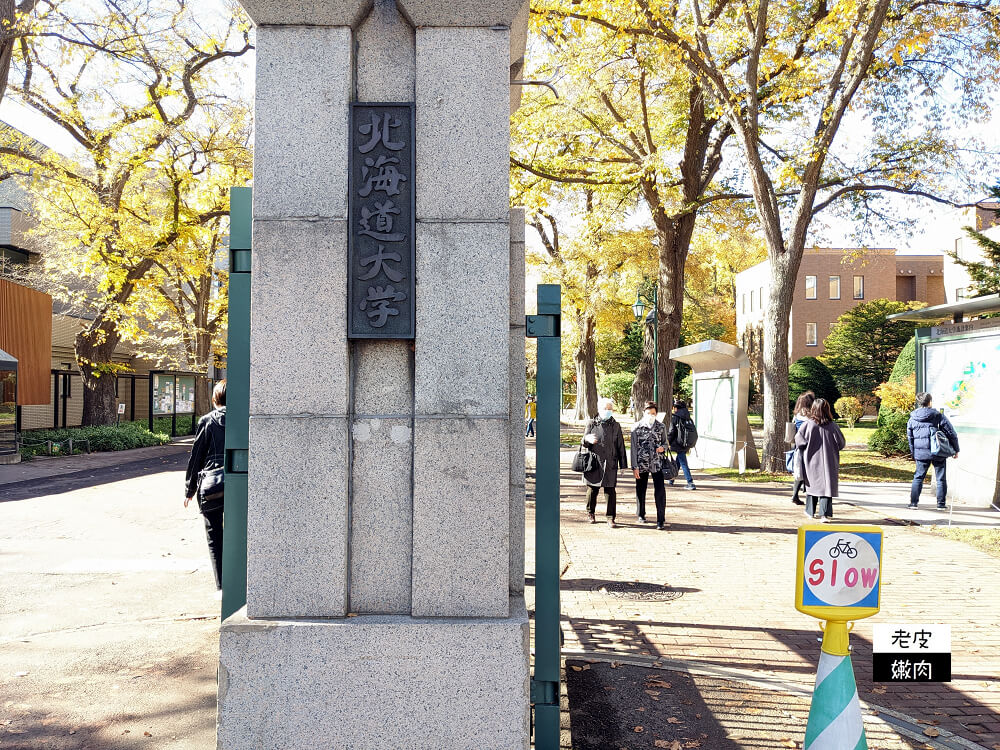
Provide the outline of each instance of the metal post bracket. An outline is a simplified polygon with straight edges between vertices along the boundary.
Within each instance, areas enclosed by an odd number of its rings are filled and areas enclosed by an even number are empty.
[[[555,315],[526,315],[526,338],[558,337],[562,334],[560,332],[561,324],[561,316],[557,314]]]

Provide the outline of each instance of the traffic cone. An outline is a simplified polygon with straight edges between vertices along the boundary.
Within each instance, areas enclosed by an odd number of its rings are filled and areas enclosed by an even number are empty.
[[[830,621],[826,623],[821,653],[805,736],[804,750],[868,750],[852,664],[847,646],[848,642],[846,623]]]

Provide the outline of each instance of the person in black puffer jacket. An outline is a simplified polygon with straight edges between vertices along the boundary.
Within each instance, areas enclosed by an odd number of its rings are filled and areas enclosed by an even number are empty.
[[[212,398],[214,409],[199,420],[196,436],[187,468],[185,479],[185,508],[197,495],[199,507],[203,515],[217,589],[221,591],[222,574],[223,524],[223,503],[212,503],[213,508],[205,504],[199,489],[202,471],[224,467],[226,398],[226,383],[224,379],[215,385]]]
[[[937,509],[945,509],[947,488],[946,473],[946,458],[932,456],[930,444],[931,436],[938,430],[944,433],[955,452],[954,457],[957,458],[959,447],[957,434],[949,420],[940,412],[930,407],[931,397],[930,393],[923,392],[918,394],[916,400],[917,408],[911,412],[907,425],[907,435],[910,450],[916,466],[911,488],[909,508],[914,509],[918,507],[918,502],[926,474],[931,465],[935,468]]]

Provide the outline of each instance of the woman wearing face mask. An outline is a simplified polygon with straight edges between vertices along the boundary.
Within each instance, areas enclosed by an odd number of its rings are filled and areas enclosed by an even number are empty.
[[[600,470],[584,473],[584,481],[588,484],[587,509],[591,523],[596,523],[596,505],[599,489],[603,487],[607,503],[606,514],[609,518],[611,527],[616,529],[616,486],[618,469],[628,469],[628,460],[621,428],[613,416],[613,403],[611,399],[603,398],[598,400],[599,414],[587,424],[582,442],[597,456]]]
[[[643,417],[635,425],[631,433],[631,460],[633,473],[636,481],[637,513],[640,521],[645,523],[645,500],[648,478],[652,476],[657,519],[657,529],[662,530],[665,525],[665,493],[663,467],[663,458],[667,441],[666,429],[663,423],[656,420],[657,408],[655,402],[650,401],[645,404]]]

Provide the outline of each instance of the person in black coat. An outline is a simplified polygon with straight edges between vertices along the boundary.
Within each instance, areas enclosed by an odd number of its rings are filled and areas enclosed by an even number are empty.
[[[678,399],[673,402],[672,413],[667,438],[670,449],[675,453],[678,465],[685,477],[687,490],[696,490],[687,460],[688,447],[679,444],[679,424],[684,421],[690,419],[690,415],[686,402],[682,399]],[[671,479],[668,483],[672,486],[675,480]]]
[[[222,574],[223,524],[223,502],[206,503],[200,490],[202,471],[224,467],[226,398],[226,380],[215,384],[212,399],[214,409],[199,420],[194,443],[187,467],[185,479],[185,509],[197,495],[199,508],[203,515],[217,589],[221,591]]]
[[[616,528],[616,489],[618,470],[628,468],[628,459],[621,427],[613,417],[613,403],[611,399],[603,398],[598,401],[599,415],[587,423],[583,438],[583,442],[598,459],[599,468],[584,474],[584,481],[588,484],[587,509],[591,523],[596,523],[596,502],[599,491],[603,487],[607,502],[606,514],[612,528]]]
[[[938,430],[945,433],[957,459],[959,445],[957,434],[949,420],[942,413],[931,407],[931,394],[924,392],[917,394],[916,402],[917,408],[911,412],[907,425],[907,434],[910,451],[916,466],[911,488],[909,508],[916,510],[925,477],[931,465],[935,469],[937,509],[946,509],[947,482],[946,477],[946,457],[932,456],[930,442],[932,434]]]

